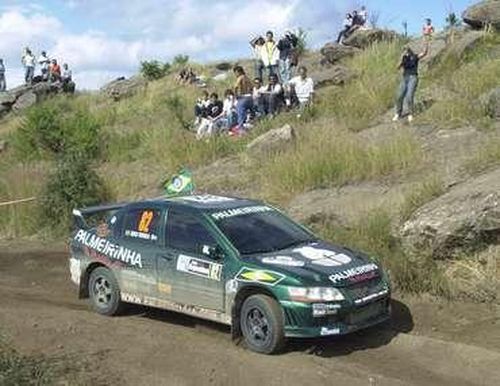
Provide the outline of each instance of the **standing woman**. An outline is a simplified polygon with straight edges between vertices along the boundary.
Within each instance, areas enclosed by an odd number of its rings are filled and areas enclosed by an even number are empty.
[[[429,51],[429,45],[427,43],[423,52],[417,54],[408,46],[406,47],[400,63],[397,70],[403,69],[403,77],[399,87],[396,105],[396,113],[393,119],[395,123],[402,117],[404,104],[406,100],[408,111],[408,121],[410,124],[413,120],[414,99],[418,84],[419,79],[418,76],[418,69],[419,61],[427,55]]]

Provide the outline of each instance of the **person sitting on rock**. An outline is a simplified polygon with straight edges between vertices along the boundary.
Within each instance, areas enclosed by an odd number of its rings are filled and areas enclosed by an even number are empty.
[[[0,92],[5,92],[6,90],[6,82],[5,69],[4,62],[2,58],[0,58]]]
[[[352,12],[352,25],[347,34],[347,36],[349,36],[362,27],[365,23],[363,19],[359,13],[356,10]]]
[[[430,41],[435,31],[434,27],[430,18],[427,18],[425,23],[422,29],[424,39],[427,41]]]
[[[344,38],[346,38],[352,26],[352,16],[349,12],[346,16],[346,17],[343,22],[343,27],[339,34],[337,39],[337,43],[340,44],[342,43]]]
[[[72,72],[67,63],[63,63],[63,67],[61,79],[63,84],[63,91],[67,93],[74,93],[75,89],[75,85],[72,79]]]
[[[32,84],[35,70],[35,58],[30,49],[26,48],[24,53],[22,57],[22,62],[25,67],[25,82],[28,86]]]
[[[194,108],[195,118],[195,126],[200,124],[202,118],[206,117],[207,112],[207,108],[210,104],[210,100],[209,93],[205,90],[202,94],[202,98],[199,98],[196,103]]]
[[[224,130],[229,130],[233,128],[237,125],[237,119],[236,104],[237,104],[234,92],[230,89],[225,90],[225,98],[223,104],[223,119],[221,120],[222,124],[220,125],[219,130],[226,129]]]
[[[223,102],[218,99],[218,94],[213,92],[210,96],[210,101],[208,105],[206,110],[207,112],[204,118],[202,118],[201,122],[198,128],[196,138],[199,140],[204,138],[209,137],[213,134],[215,126],[219,123],[217,122],[223,118]]]
[[[48,81],[49,75],[49,67],[51,62],[47,55],[46,51],[42,51],[41,54],[38,59],[38,64],[40,65],[41,69],[41,77],[42,81]]]
[[[49,78],[50,78],[50,82],[57,82],[61,80],[61,68],[56,59],[53,59],[51,62],[50,68],[49,69],[50,73]]]
[[[303,66],[299,68],[299,75],[295,77],[289,82],[290,90],[289,89],[290,94],[291,104],[293,105],[298,104],[300,111],[302,111],[313,104],[314,90],[314,84],[313,79],[307,76],[307,68]],[[300,118],[300,112],[299,115]]]
[[[362,26],[366,26],[368,22],[368,12],[366,8],[366,6],[362,6],[359,12],[359,21],[361,25]]]
[[[253,98],[254,112],[257,116],[261,116],[265,115],[265,110],[264,97],[263,93],[265,92],[265,88],[262,83],[261,79],[257,76],[254,80],[253,92],[252,94]]]
[[[270,116],[273,117],[278,113],[283,103],[283,90],[282,85],[278,81],[278,77],[275,75],[271,75],[269,78],[269,82],[267,86],[262,93],[263,98],[264,110],[265,113]]]
[[[427,43],[423,52],[419,54],[415,53],[409,46],[406,47],[400,62],[398,69],[403,69],[403,77],[400,84],[396,104],[396,113],[393,119],[395,123],[402,117],[404,105],[406,101],[408,112],[408,121],[410,124],[413,120],[414,108],[414,99],[418,84],[419,79],[418,76],[418,69],[419,61],[427,55],[429,51],[429,44]]]

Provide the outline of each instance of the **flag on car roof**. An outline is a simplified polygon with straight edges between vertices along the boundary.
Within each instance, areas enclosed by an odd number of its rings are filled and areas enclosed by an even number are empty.
[[[164,186],[165,188],[165,192],[168,197],[173,197],[183,195],[188,195],[194,193],[195,187],[192,177],[192,172],[187,169],[182,169],[179,173],[166,182]]]

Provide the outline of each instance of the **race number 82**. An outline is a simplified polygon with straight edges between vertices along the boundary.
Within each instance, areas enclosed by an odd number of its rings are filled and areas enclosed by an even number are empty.
[[[145,233],[149,233],[149,229],[154,216],[154,215],[153,211],[144,211],[141,216],[138,227],[138,231],[141,232]]]

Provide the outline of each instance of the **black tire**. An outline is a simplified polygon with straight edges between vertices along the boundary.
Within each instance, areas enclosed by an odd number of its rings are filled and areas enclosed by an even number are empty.
[[[264,354],[276,354],[282,349],[285,343],[283,314],[280,306],[276,300],[269,296],[260,294],[248,297],[244,302],[241,309],[240,320],[241,330],[246,346],[253,351]]]
[[[121,300],[119,285],[114,275],[109,269],[102,267],[98,267],[91,272],[88,285],[89,296],[92,307],[96,312],[102,315],[111,316],[119,314],[123,308],[123,304]]]

